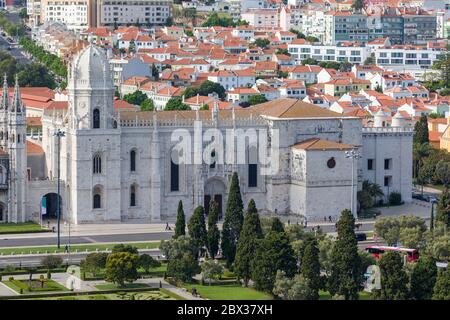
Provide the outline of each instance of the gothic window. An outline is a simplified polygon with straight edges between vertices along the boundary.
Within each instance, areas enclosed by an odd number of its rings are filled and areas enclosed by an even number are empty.
[[[7,182],[7,173],[6,168],[0,165],[0,184],[6,184]]]
[[[215,158],[216,154],[214,149],[211,153],[211,162],[210,167],[211,169],[215,169],[216,165],[216,161]]]
[[[93,157],[93,173],[96,174],[101,174],[102,172],[102,162],[101,155],[97,154]]]
[[[171,160],[171,186],[170,190],[173,191],[179,191],[179,165],[173,162],[175,161]]]
[[[17,143],[20,143],[21,138],[20,140],[21,136],[19,133],[17,136]]]
[[[93,128],[96,129],[100,128],[100,113],[99,109],[94,109],[93,114]]]
[[[93,192],[93,209],[98,209],[102,208],[102,188],[99,186],[95,186]]]
[[[130,190],[130,206],[132,207],[136,206],[136,187],[135,185],[131,185]]]
[[[257,160],[257,151],[256,147],[250,147],[248,150],[248,187],[257,187],[257,173],[258,169]]]
[[[135,172],[136,170],[136,152],[135,150],[131,150],[130,155],[130,170],[131,172]]]

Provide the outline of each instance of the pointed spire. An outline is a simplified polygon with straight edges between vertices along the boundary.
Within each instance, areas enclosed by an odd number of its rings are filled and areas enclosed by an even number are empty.
[[[12,103],[12,108],[11,108],[13,112],[20,113],[22,109],[22,103],[21,98],[20,89],[18,81],[18,76],[16,73],[15,80],[15,85],[13,98]]]
[[[0,107],[0,109],[7,110],[8,108],[9,101],[8,96],[8,89],[7,76],[5,72],[4,77],[3,90],[2,95],[2,99]]]

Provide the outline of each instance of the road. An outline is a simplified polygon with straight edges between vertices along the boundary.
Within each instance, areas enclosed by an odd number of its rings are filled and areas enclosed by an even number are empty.
[[[13,266],[17,268],[24,267],[35,267],[41,265],[41,259],[46,255],[40,254],[34,255],[27,255],[9,256],[5,256],[0,258],[0,268],[3,268],[7,266]],[[70,253],[70,259],[68,254],[54,254],[63,258],[64,264],[79,264],[81,260],[85,258],[87,254],[92,253],[93,252],[83,252],[81,253]],[[145,253],[151,255],[157,259],[161,256],[162,252],[158,249],[141,249],[138,251],[142,254]]]
[[[147,233],[125,234],[96,235],[84,236],[74,236],[70,237],[70,243],[75,244],[104,243],[136,242],[145,241],[166,240],[172,237],[173,233],[167,232],[160,232],[156,233]],[[56,233],[46,237],[32,237],[8,239],[7,235],[2,236],[0,239],[0,248],[27,246],[29,247],[34,246],[56,245],[57,237]],[[65,245],[69,243],[69,236],[61,236],[61,244]]]

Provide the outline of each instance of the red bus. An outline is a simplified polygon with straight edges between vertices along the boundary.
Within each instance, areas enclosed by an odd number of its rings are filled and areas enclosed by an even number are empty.
[[[402,254],[406,254],[408,263],[409,262],[413,262],[418,260],[419,258],[419,253],[417,249],[413,249],[397,247],[383,246],[370,246],[365,249],[365,250],[371,254],[378,260],[384,252],[389,251],[393,251],[398,252]]]

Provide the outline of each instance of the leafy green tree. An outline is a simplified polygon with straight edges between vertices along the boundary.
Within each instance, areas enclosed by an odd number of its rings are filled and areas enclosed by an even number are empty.
[[[439,271],[437,275],[436,281],[434,286],[432,299],[435,300],[450,300],[450,268],[445,268],[447,269],[439,270]]]
[[[408,287],[407,289],[408,278],[406,273],[403,268],[403,262],[401,257],[399,253],[391,251],[383,254],[379,262],[379,264],[381,275],[381,299],[388,300],[404,300],[408,298]]]
[[[284,232],[284,226],[282,222],[281,222],[279,218],[275,217],[273,219],[272,217],[271,230],[271,231],[276,232]]]
[[[115,245],[112,249],[112,253],[127,252],[129,253],[138,255],[138,249],[135,247],[131,245],[117,244],[119,245]]]
[[[316,37],[312,36],[308,36],[305,38],[307,42],[314,43],[320,42],[320,40]]]
[[[257,249],[258,243],[258,239],[262,239],[262,231],[258,213],[253,199],[250,199],[247,210],[245,215],[242,230],[237,245],[236,258],[234,262],[234,271],[238,278],[243,280],[245,288],[247,287],[252,273],[252,266],[254,255]]]
[[[446,161],[442,159],[440,159],[436,166],[435,173],[436,178],[447,188],[450,184],[450,161]]]
[[[106,253],[100,253],[94,252],[96,253],[91,253],[87,255],[85,259],[80,263],[80,265],[85,272],[90,272],[95,277],[98,272],[105,268],[108,254]]]
[[[440,195],[439,198],[437,209],[437,213],[436,220],[438,223],[442,223],[444,225],[448,228],[450,227],[450,194],[449,189],[446,188]]]
[[[288,277],[293,277],[297,269],[295,255],[290,243],[288,235],[284,231],[280,232],[270,231],[264,239],[260,240],[253,260],[252,271],[252,278],[255,283],[255,289],[267,292],[272,292],[274,286],[276,274],[278,270],[284,271]]]
[[[308,297],[309,300],[319,300],[319,290],[321,286],[320,271],[319,252],[318,245],[316,239],[311,239],[313,240],[308,241],[305,247],[302,258],[300,268],[300,272],[303,277],[309,281],[309,286],[311,290],[311,296]]]
[[[402,240],[412,245],[412,244],[419,245],[424,239],[425,232],[427,229],[424,219],[419,217],[411,216],[401,216],[397,217],[383,217],[376,220],[375,225],[375,230],[377,235],[382,238],[386,241],[388,245],[394,245]]]
[[[215,11],[214,13],[210,14],[207,19],[202,25],[204,27],[222,26],[223,27],[233,27],[241,25],[248,25],[247,21],[238,20],[237,22],[234,22],[232,18],[223,16],[219,16]]]
[[[361,190],[357,192],[357,198],[360,205],[361,210],[363,211],[365,210],[373,207],[375,202],[377,198],[382,197],[384,194],[381,188],[378,184],[368,181],[370,180],[365,180],[362,184],[362,188]]]
[[[259,38],[257,39],[256,39],[254,43],[255,43],[256,46],[262,49],[264,49],[268,48],[270,44],[270,40],[265,38]]]
[[[352,4],[352,8],[356,11],[360,11],[364,8],[364,4],[363,0],[353,0]]]
[[[442,88],[450,88],[450,46],[447,45],[446,50],[443,52],[439,54],[438,58],[434,63],[433,65],[433,69],[438,70],[440,75],[439,83],[439,87]]]
[[[212,280],[218,278],[223,272],[223,266],[215,260],[210,259],[201,263],[201,270],[203,279],[208,280],[210,286]]]
[[[182,104],[182,99],[179,97],[172,97],[167,103],[165,107],[165,110],[191,110],[191,108],[187,105],[183,103]]]
[[[243,205],[238,176],[235,171],[232,176],[231,182],[229,190],[227,203],[222,232],[222,238],[221,246],[223,254],[227,262],[227,267],[230,267],[234,261],[236,252],[236,247],[242,227],[244,218],[243,215]]]
[[[319,252],[319,260],[321,268],[324,272],[325,276],[329,276],[331,274],[332,264],[333,240],[328,236],[323,237],[325,238],[319,240],[318,242]]]
[[[199,90],[199,94],[205,96],[207,96],[212,93],[216,93],[219,97],[221,99],[225,99],[226,95],[226,91],[224,87],[218,83],[215,83],[211,81],[207,80],[200,85]]]
[[[422,115],[419,120],[420,121],[417,121],[414,127],[413,143],[418,144],[430,143],[429,142],[429,141],[428,119],[426,115]]]
[[[152,99],[147,99],[143,101],[141,105],[141,111],[153,111],[154,109],[154,104]]]
[[[214,259],[214,258],[218,251],[219,247],[220,236],[220,232],[217,225],[218,219],[218,205],[215,201],[211,200],[209,207],[208,218],[207,244],[208,251],[211,258]]]
[[[138,91],[124,95],[123,100],[131,104],[141,106],[144,101],[148,100],[148,96],[141,91],[140,90],[136,90]]]
[[[429,156],[431,152],[432,148],[430,144],[428,143],[418,144],[420,143],[416,143],[414,144],[413,145],[413,177],[417,179],[419,172],[419,170],[422,166],[425,158]]]
[[[307,58],[307,59],[302,60],[302,65],[318,65],[319,62],[315,59],[311,58]]]
[[[161,266],[161,264],[160,262],[149,255],[147,254],[143,254],[139,256],[138,262],[138,266],[142,268],[148,274],[150,270],[150,269],[155,268]]]
[[[176,221],[174,238],[178,238],[180,236],[184,236],[185,234],[185,230],[186,226],[185,221],[185,216],[183,208],[183,204],[181,200],[180,200],[178,204],[177,217]]]
[[[28,18],[27,12],[27,8],[21,8],[19,11],[19,17],[24,20]]]
[[[195,210],[188,223],[188,233],[194,245],[201,251],[202,248],[207,246],[207,234],[205,221],[204,210],[203,206],[198,206]]]
[[[137,266],[138,268],[138,255],[128,252],[118,252],[109,254],[106,263],[106,269],[105,280],[117,284],[122,287],[124,286],[125,282],[131,282],[135,281],[138,277]]]
[[[306,37],[303,33],[295,29],[292,29],[292,27],[289,31],[295,34],[296,34],[297,38],[300,39],[305,39]]]
[[[283,300],[310,300],[310,296],[314,296],[315,292],[311,288],[310,281],[303,276],[299,274],[295,275],[293,279],[286,277],[285,272],[278,270],[276,276],[274,285],[273,294]]]
[[[41,259],[41,265],[47,269],[49,271],[53,269],[57,268],[62,265],[63,261],[63,260],[60,256],[56,256],[50,255],[51,256],[46,256]]]
[[[341,215],[336,227],[338,235],[332,251],[332,255],[331,272],[328,285],[331,296],[337,294],[344,297],[345,300],[357,300],[363,279],[363,273],[361,259],[358,253],[357,241],[354,229],[355,227],[355,220],[352,214],[349,210],[344,210]]]
[[[251,105],[249,106],[260,104],[268,101],[264,95],[259,94],[257,95],[251,95],[248,99],[248,103]]]
[[[418,262],[413,265],[410,277],[410,294],[412,299],[419,300],[431,300],[433,293],[433,289],[435,285],[436,281],[437,273],[436,261],[432,258],[421,256]]]
[[[193,276],[200,272],[200,268],[198,262],[195,258],[198,248],[193,243],[189,237],[179,236],[178,238],[167,241],[161,241],[160,248],[166,257],[168,262],[167,265],[167,276],[172,277],[177,281],[179,280],[187,282],[192,281]]]

